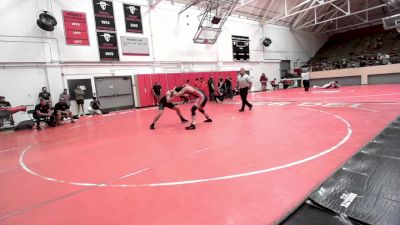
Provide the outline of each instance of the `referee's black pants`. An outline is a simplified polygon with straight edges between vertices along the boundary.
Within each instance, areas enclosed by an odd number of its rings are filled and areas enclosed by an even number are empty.
[[[310,84],[309,80],[303,80],[303,84],[305,91],[308,91],[309,90]]]
[[[248,90],[249,88],[247,87],[245,88],[243,88],[239,89],[240,95],[242,102],[242,106],[241,110],[244,110],[246,104],[249,107],[253,106],[247,101]]]

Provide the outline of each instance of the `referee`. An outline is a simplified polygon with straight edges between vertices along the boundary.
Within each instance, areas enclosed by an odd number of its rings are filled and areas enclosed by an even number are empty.
[[[301,73],[301,77],[303,82],[303,86],[306,92],[309,90],[310,85],[309,76],[310,72],[305,68],[303,68],[303,72]]]
[[[248,102],[247,99],[248,92],[252,85],[251,79],[249,75],[245,74],[245,72],[244,68],[241,68],[239,74],[240,75],[238,78],[238,86],[242,102],[242,106],[239,112],[243,112],[245,108],[245,104],[246,105],[250,108],[248,109],[251,110],[253,105]]]

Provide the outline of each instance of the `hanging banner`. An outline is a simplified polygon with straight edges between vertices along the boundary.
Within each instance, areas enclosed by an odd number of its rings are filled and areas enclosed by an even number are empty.
[[[89,40],[87,24],[86,18],[86,14],[81,12],[63,11],[62,10],[63,16],[64,28],[65,32],[66,44],[69,45],[89,45]]]
[[[113,4],[111,1],[103,0],[93,0],[93,4],[95,19],[96,28],[99,48],[100,60],[109,61],[118,61],[119,59],[118,47],[116,30],[115,25],[113,10]]]
[[[123,4],[125,17],[126,31],[126,32],[131,33],[143,33],[142,20],[141,12],[141,8],[140,6],[125,4]]]
[[[121,36],[121,41],[122,55],[131,56],[150,56],[148,38],[144,38],[132,37]]]
[[[94,15],[95,17],[96,30],[109,31],[116,31],[113,10],[113,5],[111,1],[101,0],[93,0]]]
[[[116,33],[110,32],[97,32],[98,43],[99,45],[100,60],[109,61],[117,61],[119,60],[119,56],[117,38]]]
[[[232,35],[233,54],[233,57],[234,61],[249,61],[250,57],[249,46],[249,41],[250,43],[249,37],[242,36],[238,36]]]

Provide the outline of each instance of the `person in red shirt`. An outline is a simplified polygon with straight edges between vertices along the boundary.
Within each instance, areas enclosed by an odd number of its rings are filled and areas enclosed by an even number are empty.
[[[289,87],[289,82],[285,77],[282,82],[283,84],[283,88],[286,89]]]
[[[262,91],[266,91],[266,88],[268,79],[265,74],[266,73],[262,73],[261,78],[260,76],[260,80],[262,87]]]
[[[199,78],[196,78],[194,83],[193,86],[194,87],[199,89],[200,85]]]
[[[205,83],[204,78],[200,78],[200,82],[199,87],[198,89],[202,91],[204,93],[206,93],[208,88],[206,82]]]
[[[274,90],[279,89],[279,84],[276,79],[275,77],[271,82],[271,86],[272,86]]]

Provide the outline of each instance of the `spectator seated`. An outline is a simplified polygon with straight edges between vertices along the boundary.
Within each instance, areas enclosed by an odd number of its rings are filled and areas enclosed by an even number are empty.
[[[32,113],[33,114],[34,122],[36,122],[36,126],[37,130],[41,130],[42,129],[41,122],[42,121],[46,122],[49,126],[55,126],[55,120],[51,113],[50,108],[45,99],[41,99],[39,104],[36,105],[35,108]]]
[[[287,79],[283,79],[282,83],[283,85],[283,89],[287,89],[289,86],[289,81]]]
[[[60,98],[59,102],[55,104],[55,105],[54,109],[52,117],[53,116],[55,120],[57,125],[61,125],[63,120],[63,119],[68,118],[71,120],[71,123],[75,123],[72,113],[69,108],[68,104],[65,102],[64,98]]]
[[[309,62],[312,68],[312,71],[320,71],[359,67],[381,65],[400,63],[400,34],[395,30],[383,30],[382,25],[375,26],[351,31],[338,34],[332,36]],[[378,56],[378,53],[383,56]]]
[[[279,88],[279,84],[276,80],[276,77],[275,79],[271,81],[271,85],[273,88],[273,90],[278,90]]]
[[[100,102],[98,101],[96,97],[93,97],[92,101],[90,103],[90,107],[89,105],[88,111],[93,115],[101,115],[102,113],[100,109]]]
[[[13,114],[22,111],[26,111],[27,107],[25,106],[12,107],[10,103],[11,102],[6,101],[4,96],[0,96],[0,128],[6,125],[9,125],[10,127],[14,126],[14,121],[12,115]]]

